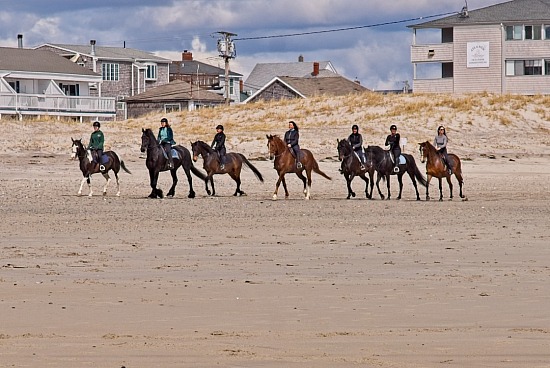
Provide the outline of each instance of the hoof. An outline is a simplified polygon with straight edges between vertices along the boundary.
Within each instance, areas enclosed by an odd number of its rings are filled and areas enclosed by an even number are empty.
[[[354,199],[356,196],[355,192],[352,192],[351,195]]]
[[[188,197],[189,198],[195,198],[195,192],[189,192]]]
[[[272,200],[275,201],[277,200],[277,196],[275,193],[272,197]]]
[[[77,195],[77,196],[81,196],[82,194],[82,192],[78,192]]]
[[[117,192],[116,195],[118,197],[120,197],[120,192]]]
[[[103,196],[106,196],[107,194],[107,193],[105,190],[103,193]]]

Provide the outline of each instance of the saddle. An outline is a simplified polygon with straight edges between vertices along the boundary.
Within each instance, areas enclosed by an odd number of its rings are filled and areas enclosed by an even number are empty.
[[[399,164],[401,165],[406,164],[406,158],[401,154],[400,153],[399,160]],[[395,163],[393,155],[389,151],[388,154],[392,163]]]

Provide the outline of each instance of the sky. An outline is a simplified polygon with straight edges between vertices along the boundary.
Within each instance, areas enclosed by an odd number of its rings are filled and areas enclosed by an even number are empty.
[[[371,89],[401,89],[407,80],[412,86],[412,65],[410,61],[410,46],[412,42],[412,30],[406,26],[432,20],[431,16],[460,11],[467,0],[195,0],[96,0],[92,1],[70,0],[0,0],[0,46],[17,47],[17,35],[22,33],[24,47],[34,47],[46,43],[87,44],[94,38],[99,46],[122,46],[148,51],[173,60],[180,60],[183,49],[191,51],[195,60],[223,67],[223,61],[216,49],[219,30],[233,33],[237,56],[230,61],[231,70],[243,74],[245,80],[257,63],[298,61],[300,54],[307,61],[330,61],[338,73]],[[503,2],[505,0],[468,0],[469,11]],[[417,37],[417,42],[438,42],[438,34],[426,31]],[[324,32],[288,37],[271,37],[276,36],[320,31]],[[346,28],[357,28],[352,30],[332,31]]]

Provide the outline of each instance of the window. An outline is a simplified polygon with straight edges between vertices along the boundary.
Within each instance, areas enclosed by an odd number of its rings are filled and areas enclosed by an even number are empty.
[[[550,40],[550,25],[544,27],[544,33],[545,39]]]
[[[522,36],[523,26],[521,25],[516,25],[514,26],[506,26],[506,40],[522,40]]]
[[[156,80],[157,78],[157,65],[155,64],[147,64],[146,76],[146,80]]]
[[[232,79],[229,79],[229,94],[232,95],[234,94],[234,79],[230,78]]]
[[[542,75],[543,69],[542,70],[543,60],[507,60],[506,63],[506,76],[511,76],[534,75]],[[549,67],[548,63],[545,63],[545,71]]]
[[[164,107],[165,113],[176,112],[182,111],[181,110],[181,105],[179,104],[165,104]]]
[[[550,75],[550,60],[545,60],[544,63],[545,64],[544,73],[546,75]]]
[[[104,63],[106,64],[102,64],[102,74],[103,80],[108,81],[118,81],[119,79],[119,64],[113,63]]]
[[[541,26],[539,25],[530,26],[532,25],[526,25],[525,28],[525,39],[528,40],[540,40],[541,38]]]

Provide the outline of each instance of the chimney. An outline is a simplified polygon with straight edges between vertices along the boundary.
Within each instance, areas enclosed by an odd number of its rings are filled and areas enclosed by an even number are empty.
[[[244,81],[241,79],[239,82],[240,93],[243,93],[244,91]]]
[[[96,43],[96,40],[90,40],[91,50],[91,55],[94,56],[96,55],[96,51],[95,47]]]
[[[187,51],[189,50],[184,50],[182,54],[182,61],[193,61],[193,57],[192,52]]]
[[[23,36],[22,34],[18,34],[17,36],[18,44],[18,48],[23,48]]]
[[[298,62],[304,62],[304,58],[303,55],[299,55],[298,60]]]
[[[313,69],[312,76],[317,76],[319,73],[319,62],[314,62],[313,65]]]

